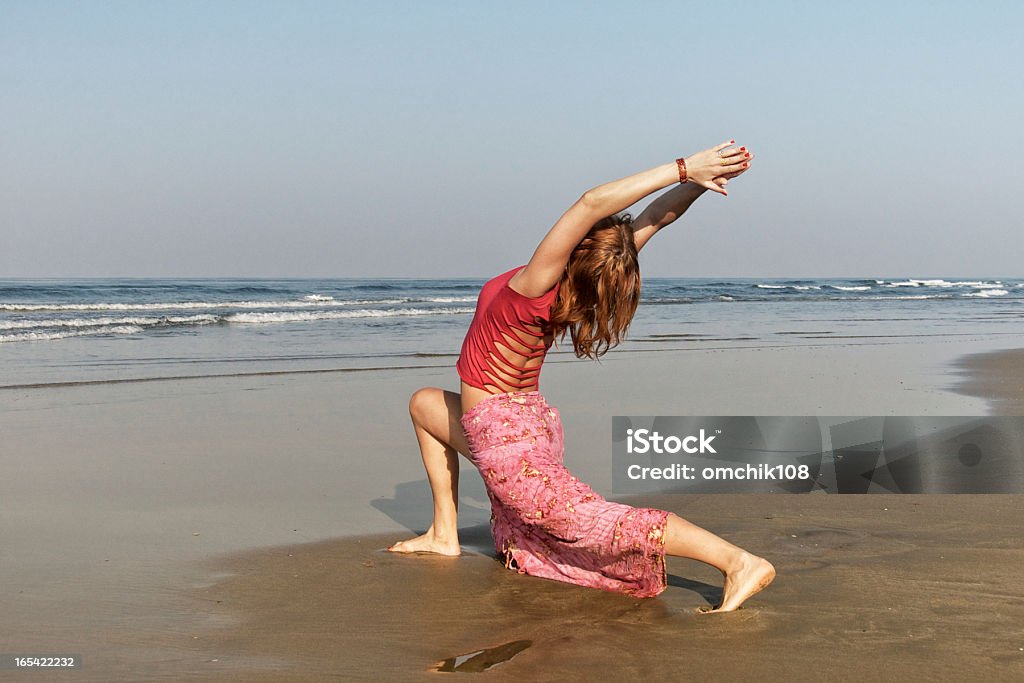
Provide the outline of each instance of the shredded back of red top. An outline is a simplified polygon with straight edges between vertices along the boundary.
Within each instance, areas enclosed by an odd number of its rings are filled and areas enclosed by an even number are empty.
[[[549,334],[545,336],[542,325],[549,320],[550,308],[558,294],[559,283],[543,295],[531,298],[517,292],[508,285],[511,278],[525,266],[519,266],[492,279],[484,284],[479,295],[475,315],[464,340],[456,368],[462,380],[471,385],[492,393],[537,390],[541,365],[554,338]]]

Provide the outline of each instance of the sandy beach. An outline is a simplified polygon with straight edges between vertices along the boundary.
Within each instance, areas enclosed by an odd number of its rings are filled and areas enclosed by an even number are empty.
[[[780,574],[774,584],[735,614],[706,616],[696,610],[717,601],[722,581],[715,570],[690,560],[669,559],[670,588],[656,599],[639,600],[514,574],[493,557],[483,485],[464,460],[461,496],[462,557],[396,556],[382,550],[393,541],[420,532],[429,524],[430,498],[407,414],[407,397],[421,385],[452,387],[455,372],[440,359],[437,367],[366,372],[322,372],[0,390],[3,477],[2,649],[6,653],[75,653],[83,658],[78,671],[35,671],[32,680],[180,680],[295,681],[349,679],[416,680],[456,668],[499,679],[549,680],[598,675],[696,678],[790,680],[957,680],[981,674],[1000,681],[1024,676],[1024,591],[1018,583],[1023,556],[1024,497],[1015,495],[667,495],[630,501],[668,509],[774,561]],[[610,491],[611,415],[956,415],[1021,414],[1024,352],[963,337],[953,342],[613,353],[600,363],[551,359],[541,389],[563,414],[569,468],[607,495]]]
[[[0,683],[293,683],[483,679],[489,681],[1024,682],[1024,282],[1017,168],[991,162],[1024,149],[1024,92],[1012,77],[1024,3],[584,3],[124,2],[0,2],[0,72],[3,78],[0,196]],[[475,462],[460,457],[457,556],[387,551],[431,528],[434,507],[409,402],[425,386],[460,392],[459,360],[467,385],[538,390],[543,397],[493,398],[466,419]],[[716,567],[668,555],[666,591],[643,599],[538,577],[537,565],[583,584],[662,587],[659,544],[729,567],[728,600]],[[667,517],[673,513],[774,564],[769,567]],[[522,518],[495,515],[500,555],[491,533],[491,495]]]

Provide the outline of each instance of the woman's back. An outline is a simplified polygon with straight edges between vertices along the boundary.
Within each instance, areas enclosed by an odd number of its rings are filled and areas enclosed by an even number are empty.
[[[559,283],[540,297],[528,297],[511,288],[509,281],[526,266],[518,266],[489,280],[481,289],[475,314],[464,340],[456,368],[464,384],[479,390],[471,393],[475,395],[532,391],[537,390],[541,365],[553,340],[553,335],[545,333],[544,326],[549,319],[550,311],[559,291]],[[464,402],[464,409],[472,408]]]

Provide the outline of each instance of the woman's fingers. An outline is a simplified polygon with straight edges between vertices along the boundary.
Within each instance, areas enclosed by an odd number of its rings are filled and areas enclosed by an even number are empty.
[[[729,160],[732,161],[732,165],[724,165],[719,175],[729,178],[735,177],[748,170],[751,162],[755,156],[751,155],[748,157],[740,157]],[[736,166],[738,164],[740,168],[734,168],[734,170],[728,170],[728,168]]]
[[[749,168],[749,161],[742,158],[741,160],[733,163],[724,165],[721,167],[719,175],[742,172]]]
[[[748,162],[753,158],[753,154],[744,148],[741,147],[736,149],[728,150],[720,154],[720,165],[732,165],[737,163]]]
[[[750,168],[742,165],[735,166],[727,166],[722,168],[719,175],[729,178],[735,178]]]
[[[717,152],[726,148],[736,143],[734,140],[729,140],[729,141],[722,143],[711,148],[711,151]]]
[[[739,148],[725,149],[718,152],[719,157],[724,159],[728,159],[732,157],[739,156],[741,157],[748,153],[744,147]]]
[[[706,181],[702,182],[698,182],[699,185],[704,188],[727,196],[727,193],[723,187],[719,186],[716,182],[712,181]]]

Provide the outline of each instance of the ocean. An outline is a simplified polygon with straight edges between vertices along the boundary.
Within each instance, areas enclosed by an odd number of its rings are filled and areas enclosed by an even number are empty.
[[[424,366],[452,366],[452,387],[457,387],[454,365],[483,280],[464,279],[22,279],[0,280],[0,388],[47,384],[220,375]],[[1024,279],[928,279],[894,278],[835,279],[645,278],[641,304],[622,349],[645,350],[852,344],[906,344],[969,336],[1024,335]],[[572,353],[569,337],[550,357]]]

